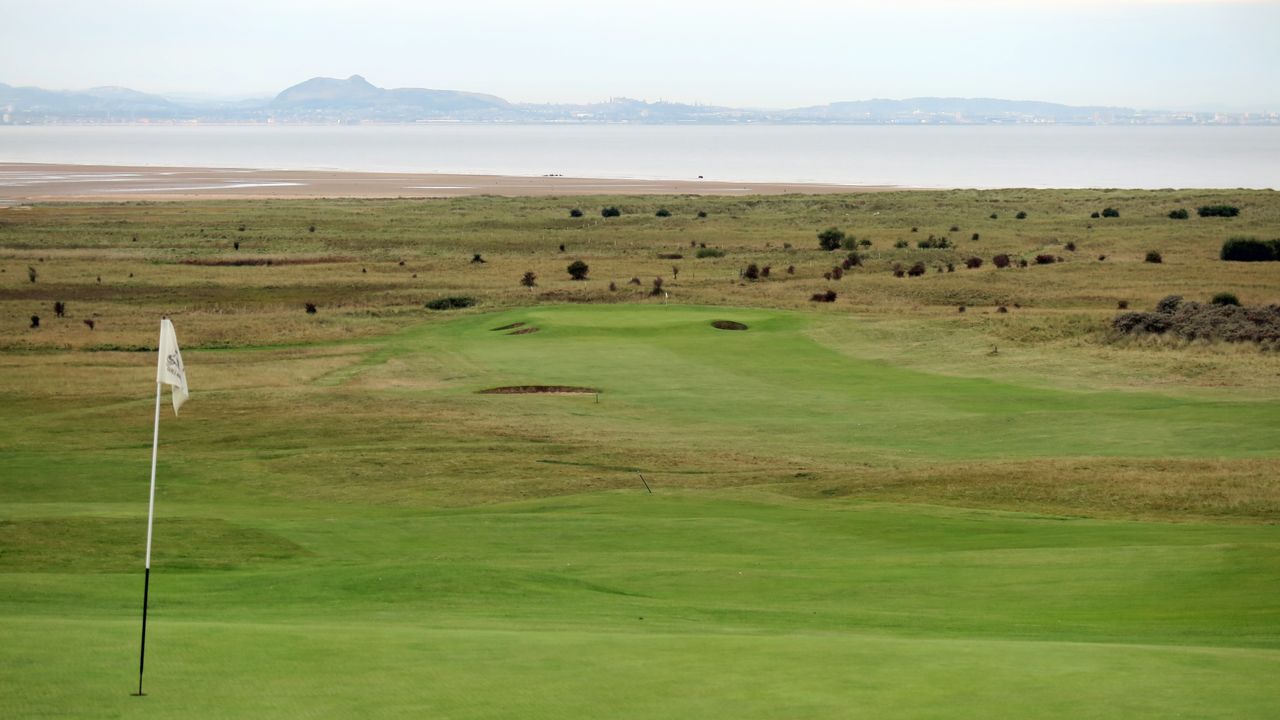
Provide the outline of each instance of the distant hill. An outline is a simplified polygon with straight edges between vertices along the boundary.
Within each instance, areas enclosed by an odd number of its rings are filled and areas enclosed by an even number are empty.
[[[316,77],[284,89],[273,98],[235,101],[177,100],[115,86],[76,91],[57,91],[0,84],[0,124],[33,124],[63,122],[122,122],[143,121],[354,123],[365,121],[399,123],[443,121],[537,123],[731,124],[756,122],[810,124],[1008,124],[1035,123],[1091,124],[1280,124],[1280,113],[1252,114],[1181,113],[1098,106],[1073,106],[1044,102],[981,98],[932,97],[846,101],[793,109],[763,110],[614,98],[598,103],[568,104],[512,103],[493,95],[451,90],[379,87],[357,74],[344,79]]]

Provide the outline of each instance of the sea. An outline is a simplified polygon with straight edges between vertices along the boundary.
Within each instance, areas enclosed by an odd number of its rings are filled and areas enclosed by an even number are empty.
[[[1280,126],[1212,126],[922,125],[900,126],[818,125],[540,125],[433,123],[404,125],[78,125],[0,126],[0,162],[441,173],[671,180],[699,178],[739,182],[802,182],[930,188],[1280,188]]]

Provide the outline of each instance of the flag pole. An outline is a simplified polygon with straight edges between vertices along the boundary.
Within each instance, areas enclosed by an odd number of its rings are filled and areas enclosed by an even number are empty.
[[[158,381],[156,388],[156,398],[151,469],[150,490],[145,561],[144,586],[144,600],[142,612],[142,621],[139,672],[139,682],[137,696],[143,696],[143,675],[145,659],[145,647],[147,616],[149,593],[149,584],[153,521],[154,513],[156,466],[157,457],[161,399],[162,395],[162,383]]]

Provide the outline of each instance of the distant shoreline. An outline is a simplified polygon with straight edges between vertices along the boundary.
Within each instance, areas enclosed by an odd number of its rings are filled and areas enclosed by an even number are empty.
[[[229,199],[277,199],[432,198],[486,195],[511,196],[656,195],[759,195],[876,192],[914,189],[900,186],[866,186],[823,183],[743,183],[699,179],[679,180],[657,180],[550,176],[534,177],[501,175],[230,168],[93,165],[28,163],[0,163],[0,203],[76,201],[112,202]]]

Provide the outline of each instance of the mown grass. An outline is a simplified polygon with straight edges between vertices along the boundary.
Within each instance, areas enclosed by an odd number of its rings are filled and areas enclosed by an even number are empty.
[[[1200,298],[1228,289],[1250,304],[1280,300],[1273,272],[1215,260],[1227,234],[1280,235],[1280,202],[1269,192],[1005,191],[770,198],[597,198],[625,215],[570,220],[566,210],[594,200],[317,201],[45,206],[0,210],[0,712],[4,717],[726,717],[1270,717],[1280,698],[1272,680],[1280,670],[1280,445],[1280,364],[1274,354],[1238,345],[1114,342],[1104,330],[1119,298],[1141,308],[1170,293]],[[181,417],[162,421],[147,698],[133,698],[154,380],[155,319],[174,316],[194,392]],[[867,265],[830,284],[820,277],[839,255],[817,251],[816,230],[835,224],[874,241]],[[898,281],[887,270],[894,261],[964,257],[973,245],[988,264]],[[599,387],[595,395],[483,395],[485,387],[540,384]],[[1064,264],[997,272],[990,254],[1062,253]],[[1168,221],[1169,208],[1239,204],[1240,218]],[[955,226],[960,252],[914,250],[914,239]],[[480,307],[432,313],[422,303],[451,294],[478,297]],[[570,282],[563,266],[580,256],[592,266],[587,282]],[[768,281],[737,278],[747,261],[774,267]],[[690,242],[726,249],[725,258],[693,260]],[[243,256],[272,259],[272,265],[206,265]],[[840,299],[817,307],[807,297],[831,286]],[[1088,213],[1110,205],[1122,218],[1089,221]],[[740,321],[747,331],[715,330],[712,320]],[[1152,245],[1165,255],[1160,267],[1141,262]],[[492,332],[521,321],[539,333]],[[671,297],[647,296],[657,274]],[[52,301],[67,301],[69,318],[53,318]],[[518,285],[526,269],[538,273],[538,288]]]

